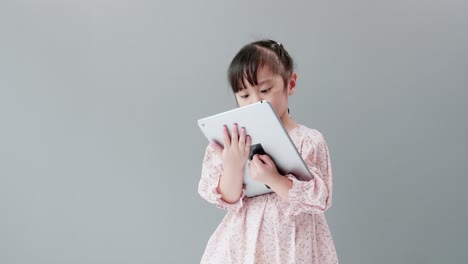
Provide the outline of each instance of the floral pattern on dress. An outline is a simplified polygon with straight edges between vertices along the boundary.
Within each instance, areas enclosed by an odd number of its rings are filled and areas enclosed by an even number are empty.
[[[302,125],[298,125],[288,133],[314,177],[311,181],[301,181],[291,174],[285,175],[294,183],[289,192],[289,201],[285,201],[275,193],[271,193],[253,197],[246,197],[244,192],[236,203],[225,202],[217,191],[217,187],[223,171],[223,162],[211,146],[207,146],[202,166],[202,171],[198,191],[202,198],[228,212],[208,241],[206,248],[201,260],[202,264],[251,264],[274,263],[282,264],[323,263],[338,263],[337,253],[333,241],[324,213],[332,204],[332,172],[328,147],[322,134],[317,130]]]

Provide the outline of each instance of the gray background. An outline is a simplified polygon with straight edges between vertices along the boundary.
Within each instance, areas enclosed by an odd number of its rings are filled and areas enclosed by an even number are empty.
[[[196,125],[196,119],[236,107],[224,74],[232,57],[245,43],[266,37],[281,41],[295,59],[299,76],[297,93],[290,100],[291,114],[297,122],[317,129],[324,134],[330,149],[334,180],[334,204],[326,213],[341,263],[460,263],[468,261],[467,164],[468,33],[468,3],[464,1],[198,1],[2,1],[0,8],[0,263],[198,263],[208,239],[225,213],[198,197],[197,188],[206,141]]]

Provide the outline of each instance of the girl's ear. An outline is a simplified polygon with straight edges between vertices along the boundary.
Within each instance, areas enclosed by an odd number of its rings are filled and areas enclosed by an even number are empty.
[[[297,75],[295,72],[293,72],[289,80],[288,87],[288,95],[292,95],[296,91],[296,87]]]

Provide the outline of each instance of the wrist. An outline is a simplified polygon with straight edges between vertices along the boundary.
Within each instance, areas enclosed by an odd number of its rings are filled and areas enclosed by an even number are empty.
[[[276,185],[277,184],[281,181],[284,176],[278,173],[275,174],[267,178],[268,180],[264,183],[270,186]]]
[[[231,164],[230,165],[229,163],[224,165],[224,174],[228,174],[233,176],[244,177],[244,173],[245,165]],[[238,177],[233,177],[236,178]]]

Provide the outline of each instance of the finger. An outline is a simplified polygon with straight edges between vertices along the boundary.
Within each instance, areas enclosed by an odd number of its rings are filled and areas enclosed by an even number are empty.
[[[251,169],[255,166],[253,158],[249,163],[249,169]]]
[[[219,143],[215,142],[211,142],[210,145],[219,156],[222,156],[223,148]]]
[[[267,155],[259,155],[259,160],[263,162],[265,164],[266,164],[270,165],[272,162],[271,158]]]
[[[224,148],[228,148],[231,144],[231,142],[228,130],[226,125],[224,125],[223,128],[223,140]]]
[[[251,139],[250,135],[247,135],[246,138],[245,150],[249,153],[251,148]]]
[[[246,131],[245,127],[242,127],[240,130],[239,145],[242,151],[243,150],[245,149],[246,139]]]
[[[252,162],[256,164],[255,165],[264,163],[259,159],[259,155],[257,154],[255,154],[252,159]]]
[[[262,167],[262,168],[266,166],[270,166],[269,165],[264,159],[266,158],[262,157],[265,155],[257,155],[256,164],[256,166],[260,167],[258,168]]]
[[[231,141],[232,145],[237,146],[239,141],[239,138],[238,127],[237,123],[234,123],[233,125]]]

